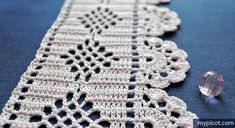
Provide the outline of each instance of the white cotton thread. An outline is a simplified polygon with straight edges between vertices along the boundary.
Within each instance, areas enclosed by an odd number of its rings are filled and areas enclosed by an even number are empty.
[[[152,5],[162,2],[167,2],[170,0],[132,0],[128,1],[124,0],[66,0],[57,19],[49,30],[45,36],[37,52],[35,59],[32,61],[27,70],[22,76],[17,86],[12,93],[12,95],[6,104],[0,117],[0,126],[5,128],[9,127],[16,128],[24,128],[79,127],[100,128],[104,127],[117,128],[157,128],[192,127],[192,120],[198,116],[186,110],[186,105],[182,100],[172,96],[168,96],[163,89],[167,87],[172,83],[180,82],[186,77],[186,73],[190,66],[186,59],[188,53],[176,47],[178,46],[172,41],[164,41],[157,37],[162,35],[166,32],[175,31],[180,23],[180,20],[175,12],[170,11],[169,9]]]

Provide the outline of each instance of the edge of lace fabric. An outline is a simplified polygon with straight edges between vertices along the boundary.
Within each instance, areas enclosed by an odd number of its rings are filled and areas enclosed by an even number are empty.
[[[106,0],[96,2],[84,0],[66,0],[58,17],[45,36],[37,52],[36,57],[31,63],[26,71],[22,76],[12,95],[6,104],[0,117],[0,126],[5,127],[31,127],[35,128],[58,127],[136,127],[192,127],[192,119],[197,118],[196,115],[186,110],[186,105],[182,100],[173,96],[168,96],[166,92],[162,89],[167,87],[172,83],[181,81],[186,77],[186,73],[190,67],[186,59],[188,54],[177,47],[175,43],[171,41],[163,41],[157,37],[169,31],[175,31],[180,23],[177,14],[165,8],[152,6],[147,4],[156,4],[160,2],[168,2],[168,0],[152,1],[145,2],[144,0],[129,2],[125,5],[119,5],[126,2],[120,0],[110,1]],[[106,19],[103,25],[103,19]]]

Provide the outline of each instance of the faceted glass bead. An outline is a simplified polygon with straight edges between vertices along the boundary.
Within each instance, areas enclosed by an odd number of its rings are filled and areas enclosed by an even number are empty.
[[[219,95],[222,91],[224,87],[224,81],[222,76],[217,73],[213,71],[209,71],[205,73],[204,73],[199,81],[199,88],[202,94],[203,94],[207,96],[215,96]]]

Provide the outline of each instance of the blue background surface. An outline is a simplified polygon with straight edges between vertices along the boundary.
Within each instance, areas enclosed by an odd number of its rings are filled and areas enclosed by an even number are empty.
[[[169,95],[176,96],[182,99],[187,105],[189,110],[195,113],[201,118],[235,118],[235,51],[235,0],[229,0],[224,1],[220,0],[175,0],[168,4],[164,4],[164,5],[177,12],[182,21],[182,23],[179,29],[176,33],[168,33],[161,37],[164,39],[171,40],[177,43],[178,47],[184,49],[189,55],[188,60],[191,66],[190,70],[185,81],[174,85],[166,89]],[[4,105],[10,96],[12,91],[17,84],[21,76],[34,57],[44,35],[56,18],[63,3],[63,0],[0,0],[0,83],[0,111],[4,106]],[[225,86],[223,93],[219,96],[213,99],[209,99],[201,95],[198,89],[197,82],[201,74],[209,70],[213,70],[220,73],[224,76]]]

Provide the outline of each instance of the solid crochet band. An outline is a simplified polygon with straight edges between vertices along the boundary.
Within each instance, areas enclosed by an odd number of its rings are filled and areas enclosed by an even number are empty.
[[[173,96],[168,96],[166,92],[162,89],[167,87],[172,83],[180,82],[186,77],[186,73],[189,68],[188,62],[186,61],[187,53],[182,50],[177,48],[176,44],[170,41],[163,41],[156,36],[162,35],[166,32],[175,31],[180,23],[180,21],[176,13],[164,8],[153,5],[169,0],[162,0],[158,1],[150,0],[131,0],[127,2],[126,0],[66,0],[57,19],[48,31],[43,40],[34,60],[32,61],[27,70],[22,76],[17,86],[12,93],[12,95],[6,104],[0,117],[0,126],[5,128],[9,127],[26,128],[30,127],[35,128],[67,127],[74,128],[86,127],[91,128],[101,128],[105,127],[116,128],[133,128],[192,127],[192,120],[198,116],[186,110],[186,106],[183,101]]]

